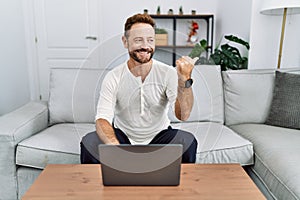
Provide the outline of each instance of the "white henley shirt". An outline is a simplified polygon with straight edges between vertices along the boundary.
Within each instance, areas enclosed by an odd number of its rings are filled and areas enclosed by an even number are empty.
[[[170,106],[174,108],[177,95],[177,86],[178,82],[177,73],[175,68],[155,60],[153,60],[152,68],[143,83],[140,77],[135,77],[130,71],[126,62],[120,65],[109,72],[104,79],[101,88],[97,109],[96,120],[100,118],[105,119],[117,128],[122,130],[127,136],[132,144],[147,144],[161,131],[168,128],[170,121],[167,114]]]

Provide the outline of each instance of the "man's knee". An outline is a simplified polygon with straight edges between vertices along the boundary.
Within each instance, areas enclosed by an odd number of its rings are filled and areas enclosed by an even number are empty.
[[[91,132],[87,134],[83,137],[81,142],[86,145],[88,144],[95,145],[99,143],[101,143],[101,141],[98,136],[96,131],[92,131],[94,132]]]
[[[193,134],[189,132],[181,130],[178,130],[176,137],[180,140],[182,144],[188,147],[192,145],[194,146],[196,145],[197,147],[197,141]]]
[[[87,134],[83,137],[80,145],[81,147],[80,157],[81,163],[90,164],[95,164],[99,163],[98,159],[99,155],[98,150],[98,145],[102,143],[98,136],[96,132],[92,132]]]
[[[81,146],[80,153],[80,158],[81,164],[98,164],[100,163],[98,159],[97,159],[92,155],[90,153],[85,147],[83,143],[80,143],[80,148]]]

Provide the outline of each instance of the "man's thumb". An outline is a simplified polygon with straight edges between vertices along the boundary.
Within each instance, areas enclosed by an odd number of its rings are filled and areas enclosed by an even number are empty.
[[[192,63],[195,64],[199,58],[200,57],[196,57],[192,59]]]

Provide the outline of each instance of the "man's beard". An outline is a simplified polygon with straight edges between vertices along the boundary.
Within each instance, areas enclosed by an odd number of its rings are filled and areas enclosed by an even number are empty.
[[[129,52],[130,57],[134,59],[137,62],[142,64],[147,63],[151,60],[154,54],[154,50],[152,48],[148,49],[142,48],[140,49],[139,49]],[[138,55],[139,52],[143,52],[150,53],[150,57],[148,59],[147,57],[143,58],[139,58]]]

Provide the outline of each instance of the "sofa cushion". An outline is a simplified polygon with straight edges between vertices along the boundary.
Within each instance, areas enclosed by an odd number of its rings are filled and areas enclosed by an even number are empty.
[[[16,163],[19,165],[37,168],[43,169],[47,164],[74,163],[80,163],[79,155],[80,153],[80,142],[82,137],[89,132],[95,131],[95,124],[66,124],[60,124],[54,125],[35,135],[19,143],[17,147],[16,158]]]
[[[274,70],[239,70],[235,71],[226,71],[222,73],[223,78],[224,96],[225,104],[224,102],[225,110],[225,124],[228,125],[243,123],[264,123],[268,114],[268,113],[272,98],[272,94],[274,83]]]
[[[252,143],[247,140],[243,138],[227,127],[219,123],[207,122],[186,122],[182,123],[173,123],[172,127],[184,130],[194,134],[198,142],[198,145],[196,157],[196,163],[239,163],[242,165],[248,165],[253,164],[253,150]]]
[[[300,199],[300,173],[299,169],[300,163],[299,157],[300,151],[300,130],[291,129],[266,125],[264,124],[242,124],[230,126],[231,128],[245,138],[249,140],[253,143],[255,151],[255,164],[252,169],[265,185],[269,188],[271,193],[278,199],[287,199],[291,200],[296,199]]]
[[[98,102],[99,92],[102,81],[108,70],[104,69],[70,68],[52,68],[50,76],[50,83],[49,110],[50,124],[69,122],[88,123],[94,122],[97,100]]]
[[[224,121],[224,107],[223,103],[224,101],[223,96],[222,81],[220,69],[220,66],[208,65],[198,65],[194,67],[192,75],[194,81],[193,85],[194,99],[194,105],[189,118],[187,121],[191,122],[202,121],[209,121],[223,123]],[[169,117],[172,122],[180,122],[175,116],[173,107],[169,111]]]
[[[273,92],[275,76],[275,69],[267,69],[265,70],[231,70],[222,72],[223,81],[224,97],[225,124],[229,125],[245,123],[264,123],[268,115],[272,100],[273,96]],[[299,72],[300,68],[289,68],[285,69],[281,69],[281,71],[295,73]]]
[[[300,105],[299,101],[300,97],[300,75],[298,74],[285,73],[277,71],[275,79],[275,85],[273,97],[270,112],[266,120],[266,124],[291,128],[300,129]]]

